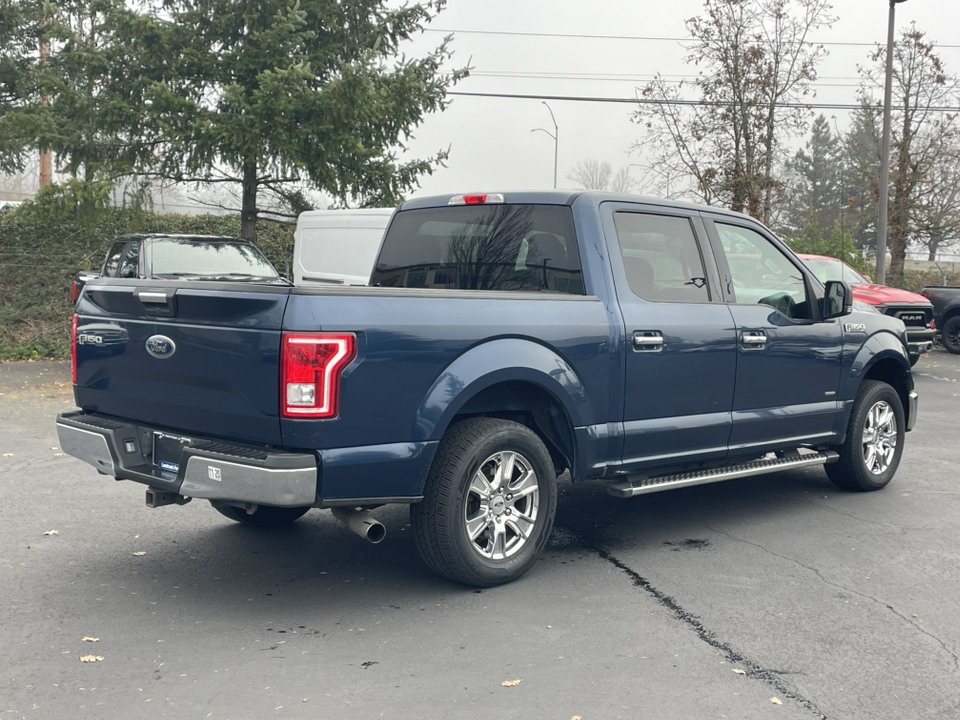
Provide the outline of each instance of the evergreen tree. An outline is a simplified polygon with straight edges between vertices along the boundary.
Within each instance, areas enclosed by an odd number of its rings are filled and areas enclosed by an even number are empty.
[[[844,203],[842,195],[841,178],[843,174],[840,142],[838,137],[832,133],[827,119],[822,113],[814,121],[805,149],[799,150],[794,157],[791,165],[799,180],[796,190],[790,201],[791,226],[801,228],[808,222],[812,222],[818,227],[829,231],[838,223]]]
[[[849,219],[849,229],[853,232],[854,240],[858,248],[875,252],[880,159],[880,119],[877,108],[864,99],[859,108],[853,113],[851,126],[843,140],[843,181],[846,211],[844,217]]]
[[[32,71],[39,57],[39,51],[43,35],[44,17],[42,3],[36,0],[0,0],[0,172],[10,172],[22,170],[26,151],[31,148],[33,138],[36,134],[37,111],[41,103],[35,75]]]
[[[239,3],[234,0],[163,0],[162,11],[129,27],[140,76],[152,80],[143,97],[147,107],[145,136],[162,141],[156,175],[178,181],[225,182],[240,186],[243,237],[255,240],[258,195],[264,188],[283,194],[290,183],[298,187],[305,181],[341,202],[369,206],[397,204],[424,173],[429,173],[448,156],[442,149],[430,158],[399,162],[397,153],[426,114],[446,108],[446,88],[466,75],[466,69],[443,74],[440,67],[450,58],[449,39],[421,59],[408,59],[401,54],[401,45],[428,24],[444,6],[446,0],[433,0],[399,7],[384,0],[265,0],[255,3]]]

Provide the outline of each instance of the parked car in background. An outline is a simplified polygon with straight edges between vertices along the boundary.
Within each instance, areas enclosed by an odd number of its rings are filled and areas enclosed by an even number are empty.
[[[883,314],[898,318],[903,321],[907,329],[908,347],[911,365],[915,365],[921,355],[931,350],[936,331],[933,326],[934,308],[929,299],[921,295],[897,288],[874,284],[872,280],[839,259],[820,255],[800,254],[798,255],[822,282],[830,280],[843,280],[852,287],[855,301],[871,306]]]
[[[316,286],[333,285],[367,285],[387,226],[394,212],[392,208],[378,209],[306,211],[299,215],[295,235],[293,275],[295,284]]]
[[[940,333],[945,348],[951,353],[960,354],[960,287],[932,286],[922,289],[922,295],[932,303],[934,313],[935,327]]]
[[[99,272],[80,272],[73,283],[73,302],[77,300],[84,285],[92,279],[100,277],[116,278],[259,281],[286,282],[254,243],[237,238],[222,236],[153,234],[132,234],[119,237],[111,245]]]

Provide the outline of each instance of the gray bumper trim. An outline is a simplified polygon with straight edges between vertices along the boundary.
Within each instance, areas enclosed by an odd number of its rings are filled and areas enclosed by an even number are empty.
[[[915,425],[918,409],[918,393],[915,391],[910,391],[908,398],[907,423],[906,431],[911,431]]]
[[[287,507],[313,506],[316,502],[317,480],[316,467],[302,468],[269,468],[253,466],[200,456],[191,456],[188,460],[180,492],[185,497],[215,499]]]
[[[114,460],[105,437],[101,434],[62,424],[58,422],[57,429],[60,447],[65,453],[78,458],[90,464],[100,472],[111,475],[116,475]]]

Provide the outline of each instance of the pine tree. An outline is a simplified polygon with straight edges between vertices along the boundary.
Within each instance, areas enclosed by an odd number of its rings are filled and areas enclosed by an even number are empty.
[[[255,3],[239,3],[234,0],[163,0],[163,11],[129,28],[140,76],[152,80],[143,95],[147,107],[145,136],[162,140],[162,157],[154,170],[159,176],[178,181],[224,182],[240,186],[243,237],[255,240],[259,193],[265,189],[283,194],[286,188],[306,183],[333,196],[340,204],[393,205],[447,157],[443,150],[428,158],[400,162],[397,153],[426,114],[446,108],[446,89],[465,75],[467,70],[440,71],[450,57],[449,38],[421,59],[408,59],[401,54],[401,46],[435,17],[446,0],[397,6],[384,0],[265,0]]]

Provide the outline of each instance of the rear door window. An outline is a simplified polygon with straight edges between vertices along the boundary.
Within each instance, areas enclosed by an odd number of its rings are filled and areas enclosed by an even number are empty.
[[[478,206],[434,208],[398,212],[386,233],[370,284],[390,287],[509,291],[545,291],[584,295],[584,284],[571,210],[565,206],[531,205],[488,205]]]
[[[698,303],[710,301],[706,274],[698,243],[689,218],[633,212],[617,212],[614,217],[624,268],[630,290],[635,294],[650,301]]]

